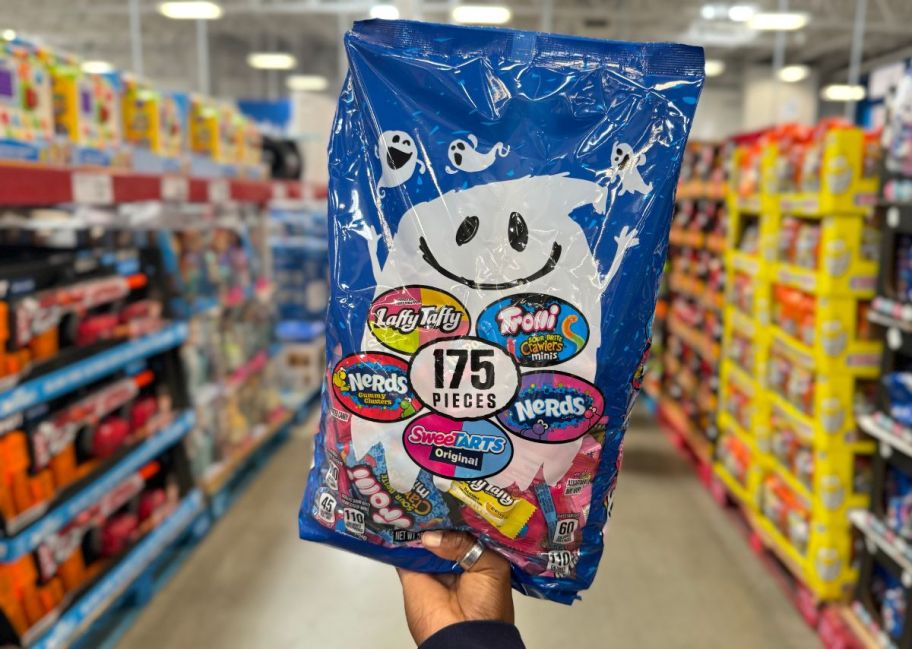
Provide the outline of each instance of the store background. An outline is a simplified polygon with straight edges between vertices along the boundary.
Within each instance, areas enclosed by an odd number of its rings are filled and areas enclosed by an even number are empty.
[[[116,302],[160,301],[166,321],[149,334],[122,332],[110,341],[134,356],[52,398],[52,414],[118,380],[151,375],[159,419],[120,440],[108,414],[76,434],[75,458],[98,454],[79,479],[48,493],[32,482],[22,496],[23,451],[0,426],[0,511],[5,513],[7,538],[0,535],[0,605],[9,619],[0,626],[0,644],[14,634],[31,646],[129,647],[409,647],[393,569],[296,539],[296,516],[309,464],[313,430],[313,391],[320,378],[320,317],[325,298],[325,146],[345,65],[340,38],[351,22],[376,13],[450,23],[459,1],[405,0],[390,5],[354,0],[224,0],[216,20],[173,20],[151,0],[0,0],[3,41],[37,43],[53,52],[74,55],[90,69],[137,72],[148,90],[214,96],[233,125],[243,112],[266,135],[295,142],[304,160],[303,170],[279,181],[267,179],[243,146],[218,153],[199,146],[190,174],[168,166],[170,159],[105,141],[99,148],[148,165],[140,176],[121,167],[113,179],[102,172],[0,164],[0,277],[26,272],[12,257],[12,248],[87,245],[100,256],[115,250],[120,265],[101,262],[107,279],[143,268],[144,284]],[[842,507],[835,515],[853,549],[836,597],[757,519],[770,513],[763,478],[789,469],[756,458],[771,456],[764,426],[748,431],[754,492],[742,498],[721,477],[744,458],[725,443],[725,377],[716,378],[735,348],[722,323],[732,296],[725,287],[756,200],[776,238],[794,205],[782,191],[743,182],[769,150],[771,168],[790,151],[792,132],[758,133],[784,123],[814,125],[839,116],[870,132],[885,125],[888,97],[912,61],[912,4],[905,0],[772,0],[744,3],[655,0],[511,0],[507,26],[611,39],[680,41],[706,47],[708,77],[693,128],[663,304],[673,319],[658,318],[649,392],[631,422],[615,514],[596,584],[572,609],[517,597],[517,621],[531,649],[567,645],[641,647],[912,647],[905,605],[912,573],[912,555],[903,539],[910,513],[903,480],[893,476],[884,495],[874,472],[874,514],[887,515],[887,532],[868,526],[867,548]],[[78,369],[97,349],[75,340],[57,356],[31,342],[32,364],[15,377],[15,345],[1,326],[0,409],[6,423],[22,411],[34,420],[19,442],[39,431],[41,393],[22,401],[24,387],[37,387],[48,367]],[[883,278],[876,289],[892,299],[871,339],[891,333],[905,346],[902,306],[911,298]],[[909,206],[885,221],[888,183],[881,182],[880,216],[867,222],[903,251]],[[708,412],[683,390],[670,361],[691,368],[714,393]],[[124,511],[102,512],[130,475],[138,471],[146,482]],[[902,456],[910,430],[880,423],[880,445]],[[813,218],[829,225],[866,217],[842,204]],[[286,69],[255,69],[248,62],[253,52],[285,55]],[[90,446],[102,424],[120,442],[113,453]],[[858,171],[871,152],[850,144],[841,149]],[[47,575],[35,574],[41,546],[57,552]],[[785,488],[816,504],[821,495],[791,479]],[[850,83],[853,100],[830,101],[831,85]],[[90,512],[75,551],[60,540],[85,520]],[[875,289],[853,295],[852,309],[866,309]],[[95,562],[88,572],[72,567],[73,551]],[[755,28],[769,12],[790,12],[772,19],[773,30]],[[851,195],[872,198],[871,186],[855,183]],[[29,139],[4,124],[4,140]],[[797,15],[805,23],[793,30],[779,30]],[[750,378],[761,385],[769,378],[757,366]],[[868,457],[877,445],[858,431]],[[115,310],[108,302],[89,309],[97,315]],[[54,290],[76,280],[46,278]],[[894,173],[873,162],[882,181]],[[899,461],[883,471],[912,471]],[[709,331],[707,340],[691,337],[700,327]],[[887,630],[879,640],[865,624]],[[137,339],[160,345],[140,351]],[[128,514],[147,513],[138,524]]]

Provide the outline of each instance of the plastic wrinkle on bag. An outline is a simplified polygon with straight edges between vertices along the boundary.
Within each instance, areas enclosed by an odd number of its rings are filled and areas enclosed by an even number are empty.
[[[624,43],[499,29],[446,26],[400,21],[357,22],[345,39],[350,68],[341,93],[329,147],[329,194],[331,297],[327,320],[327,366],[314,462],[299,515],[300,536],[420,572],[458,572],[460,568],[423,550],[418,534],[433,529],[466,530],[512,562],[514,587],[524,593],[570,604],[592,582],[602,550],[628,416],[640,386],[660,276],[665,261],[674,194],[682,156],[703,81],[703,50],[682,45]]]

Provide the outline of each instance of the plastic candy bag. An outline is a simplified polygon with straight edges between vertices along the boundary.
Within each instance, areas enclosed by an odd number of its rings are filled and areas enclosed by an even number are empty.
[[[422,549],[418,533],[432,529],[465,529],[511,561],[515,587],[525,593],[569,603],[594,580],[619,465],[623,433],[642,377],[660,275],[665,259],[674,193],[685,144],[704,79],[701,49],[679,45],[622,43],[498,29],[458,27],[398,21],[361,21],[344,37],[350,65],[331,134],[329,195],[331,298],[327,321],[327,368],[314,464],[299,515],[301,536],[414,570],[449,573],[460,569]]]

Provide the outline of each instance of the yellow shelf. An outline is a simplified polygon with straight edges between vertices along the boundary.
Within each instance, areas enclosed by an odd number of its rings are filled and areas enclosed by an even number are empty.
[[[841,344],[841,353],[830,356],[826,345],[816,342],[822,335],[821,327],[816,328],[821,335],[815,335],[815,346],[811,346],[799,340],[776,325],[769,325],[774,347],[793,362],[809,370],[825,374],[839,373],[862,377],[875,378],[880,375],[880,358],[883,346],[878,342],[868,341],[848,341]]]
[[[751,512],[754,511],[755,504],[749,493],[747,488],[734,478],[728,471],[722,463],[717,461],[713,466],[714,473],[723,483],[731,494],[740,504]]]
[[[759,275],[761,267],[761,258],[756,254],[749,254],[738,251],[731,251],[729,259],[731,267],[737,271],[756,278]]]

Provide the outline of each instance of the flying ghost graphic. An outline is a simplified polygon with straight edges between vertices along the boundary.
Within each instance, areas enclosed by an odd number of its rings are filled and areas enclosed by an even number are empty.
[[[601,295],[617,273],[627,251],[638,244],[637,231],[624,225],[615,237],[616,253],[608,270],[600,269],[582,229],[569,215],[579,206],[591,205],[604,214],[609,190],[598,183],[558,175],[528,177],[479,185],[463,190],[450,191],[430,201],[414,205],[403,216],[394,237],[387,237],[388,257],[381,267],[377,255],[378,235],[366,226],[359,233],[368,239],[369,254],[376,283],[375,297],[393,288],[409,285],[430,285],[452,294],[467,308],[473,323],[485,307],[500,299],[521,292],[554,294],[576,306],[593,326],[585,351],[548,369],[567,372],[594,382],[597,367],[596,352],[600,345]],[[557,444],[543,444],[510,434],[514,449],[513,460],[503,471],[486,479],[497,486],[515,485],[526,490],[540,470],[548,483],[554,485],[568,471],[583,440]],[[420,469],[406,454],[401,437],[408,422],[380,423],[353,417],[351,421],[352,450],[357,461],[378,443],[384,448],[391,486],[402,493],[412,489]],[[365,328],[361,349],[391,353]],[[438,488],[445,488],[449,480],[437,480]]]
[[[414,138],[406,132],[390,130],[382,133],[378,144],[375,150],[375,155],[381,162],[382,174],[377,186],[381,193],[383,189],[396,187],[409,180],[418,165],[420,173],[425,173],[425,163],[418,158],[418,153]]]
[[[638,154],[634,152],[631,146],[625,143],[615,143],[613,147],[612,158],[613,167],[609,170],[609,174],[616,178],[620,179],[620,187],[619,196],[636,192],[644,195],[649,193],[653,187],[652,183],[646,183],[640,173],[639,168],[646,163],[645,154]]]
[[[446,165],[445,170],[448,174],[455,174],[460,171],[467,172],[477,172],[485,170],[492,165],[497,157],[504,157],[508,155],[511,148],[498,141],[491,147],[487,153],[482,154],[478,149],[478,139],[472,134],[468,134],[467,141],[460,139],[453,140],[448,148],[448,157],[453,167]]]

